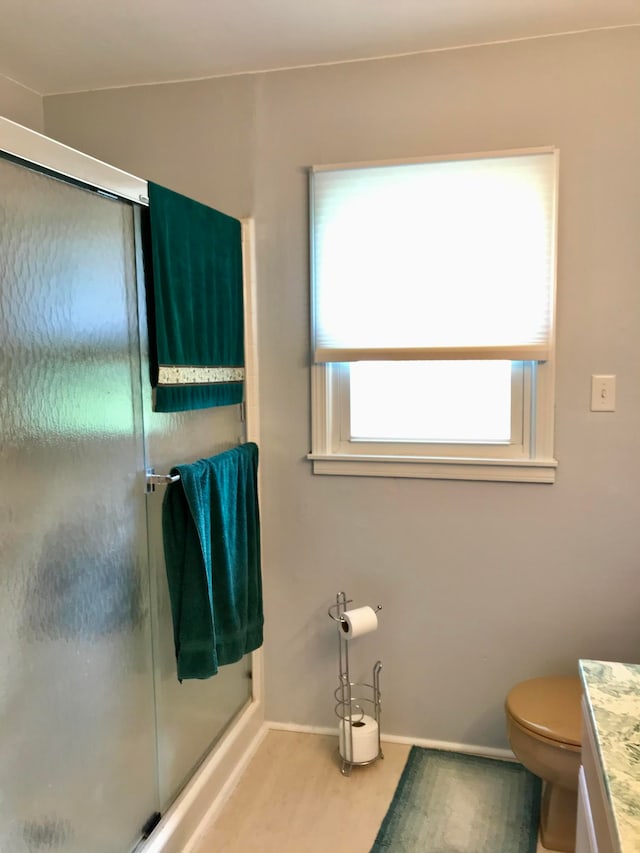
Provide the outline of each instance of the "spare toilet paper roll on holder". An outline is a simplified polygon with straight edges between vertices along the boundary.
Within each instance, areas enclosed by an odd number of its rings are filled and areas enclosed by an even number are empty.
[[[352,602],[343,591],[336,595],[336,604],[329,607],[328,614],[338,625],[339,663],[339,684],[333,694],[336,701],[335,712],[340,721],[339,732],[339,751],[342,761],[341,771],[343,775],[349,776],[352,767],[370,764],[380,758],[384,758],[381,747],[380,734],[380,672],[382,668],[382,661],[377,661],[373,668],[373,680],[371,684],[355,683],[350,680],[348,648],[352,639],[375,630],[377,626],[377,613],[383,608],[379,604],[375,611],[370,607],[358,608],[352,611],[346,610],[348,604]],[[368,741],[363,751],[358,748],[358,741],[363,734]],[[366,715],[362,703],[367,703],[372,706],[373,718]],[[363,725],[365,719],[371,720],[367,732],[360,732],[358,727]],[[355,614],[355,620],[345,618],[344,613]],[[354,688],[363,691],[363,695],[354,695]],[[352,626],[354,620],[357,629],[348,636]],[[354,728],[358,730],[354,745]]]

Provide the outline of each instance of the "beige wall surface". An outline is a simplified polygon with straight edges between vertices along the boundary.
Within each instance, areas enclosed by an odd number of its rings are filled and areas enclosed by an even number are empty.
[[[36,93],[7,78],[0,75],[0,115],[39,132],[43,132],[44,128],[43,101],[42,97]]]
[[[336,637],[325,610],[342,588],[359,604],[383,604],[379,631],[353,643],[354,676],[361,677],[379,656],[383,661],[383,732],[498,747],[505,744],[502,704],[511,684],[539,674],[575,672],[579,656],[640,661],[640,357],[640,170],[640,28],[473,48],[408,57],[185,84],[46,98],[46,132],[124,168],[160,181],[236,215],[254,214],[257,223],[266,634],[267,719],[321,726],[334,724],[332,692],[336,684]],[[556,431],[557,483],[544,485],[314,476],[304,456],[310,448],[308,244],[306,167],[315,164],[515,148],[556,144],[560,150],[560,191]],[[615,373],[619,381],[616,413],[589,412],[591,373]]]

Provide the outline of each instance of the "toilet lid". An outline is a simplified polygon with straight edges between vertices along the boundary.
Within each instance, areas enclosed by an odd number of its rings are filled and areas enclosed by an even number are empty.
[[[558,742],[581,746],[581,683],[579,677],[567,676],[553,676],[528,680],[518,684],[509,692],[506,702],[507,711],[517,723],[539,735]]]

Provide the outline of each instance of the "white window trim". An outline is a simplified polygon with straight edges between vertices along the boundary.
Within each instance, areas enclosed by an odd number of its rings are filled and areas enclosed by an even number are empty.
[[[312,454],[307,457],[313,462],[313,474],[330,475],[430,479],[532,483],[553,484],[558,460],[523,460],[516,462],[511,460],[432,457],[377,457],[329,455]]]
[[[311,461],[313,474],[407,478],[446,479],[551,484],[555,482],[558,463],[553,454],[555,401],[555,320],[549,361],[539,362],[535,374],[535,386],[529,389],[532,408],[529,421],[529,456],[525,458],[474,456],[455,457],[439,455],[413,455],[346,452],[336,443],[336,426],[339,421],[335,396],[337,384],[331,375],[331,364],[311,364],[311,397],[312,451],[306,457]],[[556,153],[556,170],[559,168],[559,154],[555,148],[488,152],[480,154],[452,155],[456,159],[505,155],[547,150]],[[452,157],[444,156],[440,158],[414,158],[406,160],[383,161],[387,164],[405,162],[421,162]],[[554,255],[557,259],[557,194],[554,215]],[[335,165],[315,168],[336,168]],[[556,171],[556,187],[558,187],[558,175]]]
[[[313,365],[311,369],[312,379],[312,452],[306,457],[313,463],[313,474],[407,478],[448,479],[554,484],[558,462],[552,455],[553,432],[554,370],[552,361],[539,366],[536,372],[536,389],[528,389],[535,406],[530,418],[530,458],[492,458],[487,456],[459,457],[420,455],[345,453],[338,450],[335,426],[340,418],[333,416],[333,411],[338,402],[333,394],[337,383],[331,381],[331,367],[327,365]]]

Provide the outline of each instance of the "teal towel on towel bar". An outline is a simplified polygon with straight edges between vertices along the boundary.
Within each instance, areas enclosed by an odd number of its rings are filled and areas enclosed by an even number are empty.
[[[172,472],[180,475],[180,481],[168,486],[163,503],[163,535],[166,567],[171,603],[178,678],[206,678],[216,674],[219,666],[232,663],[263,644],[263,614],[260,551],[260,533],[257,486],[258,450],[256,443],[249,442],[207,459],[173,467]]]
[[[240,221],[196,201],[150,182],[149,187],[149,220],[146,235],[146,275],[152,384],[155,388],[154,408],[161,413],[241,403],[243,398],[244,358],[244,331],[242,237]]]

